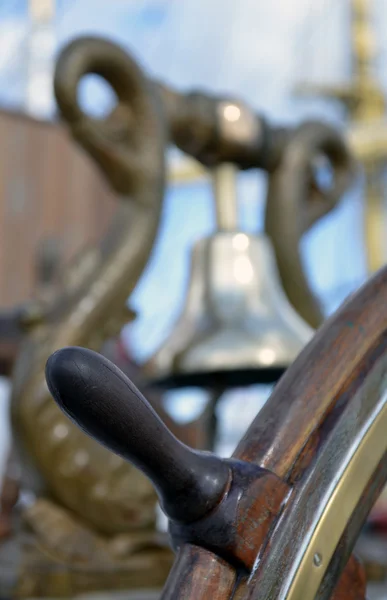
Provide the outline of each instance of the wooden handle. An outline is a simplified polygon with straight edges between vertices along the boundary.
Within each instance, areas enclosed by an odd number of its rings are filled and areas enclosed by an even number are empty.
[[[229,469],[223,461],[208,453],[195,451],[180,442],[167,428],[147,401],[129,379],[107,359],[92,351],[82,348],[70,347],[58,351],[49,358],[46,368],[46,378],[50,391],[63,412],[89,435],[111,450],[133,463],[149,477],[157,489],[165,513],[172,519],[183,522],[190,522],[203,516],[220,501],[229,479]]]

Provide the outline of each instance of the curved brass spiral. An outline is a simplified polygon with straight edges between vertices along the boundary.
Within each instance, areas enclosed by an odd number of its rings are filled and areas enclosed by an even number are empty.
[[[300,252],[300,243],[303,236],[317,221],[334,209],[352,181],[355,168],[355,164],[343,138],[337,130],[321,122],[309,121],[303,123],[292,132],[283,147],[279,162],[269,177],[265,219],[265,229],[273,243],[281,279],[288,298],[298,312],[311,326],[316,328],[321,324],[323,317],[319,303],[311,289],[305,273]],[[313,161],[320,156],[327,158],[332,168],[332,180],[330,185],[326,188],[319,185],[313,171]]]
[[[74,137],[102,170],[108,182],[119,195],[117,212],[111,227],[98,246],[85,253],[65,274],[62,287],[53,302],[44,308],[44,320],[28,333],[15,372],[12,402],[13,429],[27,487],[39,495],[50,495],[61,505],[72,511],[85,523],[105,534],[121,533],[151,524],[154,520],[155,495],[150,485],[141,474],[100,447],[67,421],[53,401],[45,383],[44,370],[46,360],[53,351],[65,345],[83,345],[98,349],[106,339],[119,331],[128,319],[125,305],[148,261],[156,236],[160,219],[164,189],[164,155],[166,136],[157,101],[149,90],[147,81],[137,66],[125,52],[110,42],[92,38],[82,38],[69,44],[60,55],[55,72],[55,93],[62,117],[67,122]],[[77,91],[80,80],[88,73],[98,73],[111,84],[117,95],[117,106],[105,120],[97,120],[83,113],[78,103]]]

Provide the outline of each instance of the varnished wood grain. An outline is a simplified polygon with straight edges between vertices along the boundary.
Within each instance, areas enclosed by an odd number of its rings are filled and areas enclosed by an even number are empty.
[[[231,599],[236,582],[237,576],[236,572],[229,564],[210,552],[204,550],[191,545],[185,545],[179,552],[165,586],[164,591],[160,600],[224,600]]]
[[[364,570],[362,565],[355,556],[351,556],[344,571],[343,572],[335,589],[332,596],[332,600],[366,600],[366,579]]]
[[[315,430],[338,399],[340,392],[351,379],[363,356],[377,341],[387,329],[387,269],[383,269],[369,281],[366,285],[320,328],[312,340],[280,380],[271,397],[250,427],[235,451],[234,456],[240,459],[254,462],[273,471],[280,477],[288,477],[297,459]]]
[[[344,407],[349,407],[358,389],[374,371],[374,367],[385,354],[383,347],[387,329],[387,269],[383,269],[354,296],[321,328],[315,337],[278,384],[272,396],[246,434],[235,452],[235,458],[252,461],[273,471],[296,488],[302,481],[329,430],[334,427]],[[336,577],[336,585],[332,597],[336,600],[363,600],[365,596],[365,583],[363,570],[353,557],[346,563],[355,538],[371,504],[386,477],[384,460],[363,496],[363,510],[360,506],[347,528],[342,541],[335,555],[335,565],[330,574],[330,586]],[[249,579],[239,579],[234,596],[240,600],[254,600],[259,589],[259,578],[255,574]],[[266,548],[259,542],[256,552],[262,549],[270,554],[270,534],[266,540]],[[180,580],[175,570],[176,581]],[[291,503],[292,493],[287,501]],[[193,595],[184,597],[194,599]],[[225,594],[221,600],[228,599]],[[205,572],[211,575],[211,569]]]

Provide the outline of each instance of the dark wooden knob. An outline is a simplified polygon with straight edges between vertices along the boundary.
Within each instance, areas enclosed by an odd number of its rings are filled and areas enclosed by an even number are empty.
[[[49,359],[46,366],[46,378],[49,389],[62,411],[86,433],[114,452],[133,463],[151,479],[158,493],[162,507],[169,518],[186,523],[202,517],[216,506],[222,498],[230,476],[229,468],[225,462],[209,453],[194,451],[175,438],[132,382],[111,362],[97,353],[83,348],[69,347],[55,352]]]

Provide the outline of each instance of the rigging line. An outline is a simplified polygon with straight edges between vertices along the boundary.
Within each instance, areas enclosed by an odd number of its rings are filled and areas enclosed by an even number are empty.
[[[309,80],[311,75],[322,62],[316,59],[322,52],[327,43],[321,37],[328,25],[327,35],[329,32],[329,25],[332,21],[331,15],[336,15],[337,19],[341,19],[342,14],[336,10],[343,5],[333,0],[324,0],[324,4],[320,6],[319,17],[323,14],[325,18],[320,18],[314,15],[312,27],[308,25],[306,16],[303,28],[304,32],[299,37],[294,46],[295,50],[295,71],[304,73],[305,77]],[[341,44],[343,53],[347,51],[351,43],[349,23],[350,22],[351,0],[346,0],[345,11],[347,14],[344,25],[344,39]],[[334,36],[330,35],[330,42],[338,42],[338,35]],[[309,0],[309,6],[308,17],[310,17],[313,0]],[[314,41],[314,47],[311,45]],[[307,62],[304,58],[307,57]]]
[[[57,15],[59,18],[66,15],[67,12],[69,12],[68,8],[72,9],[72,5],[76,4],[75,3],[75,0],[56,0],[55,5],[55,11]]]
[[[315,8],[314,0],[309,0],[308,9],[309,7],[308,13],[305,17],[304,22],[305,37],[310,38],[305,42],[309,45],[312,41],[312,37],[314,37],[316,33],[321,33],[323,27],[329,20],[328,18],[324,19],[325,20],[318,18],[323,14],[327,17],[327,13],[330,14],[337,5],[337,0],[325,0],[320,4],[319,13],[312,12],[311,7],[314,6]],[[307,19],[313,18],[311,27],[310,25],[306,31],[306,23]],[[301,39],[297,42],[301,45]],[[347,0],[348,3],[351,0]]]
[[[23,13],[27,14],[27,9],[23,10],[20,10],[21,5],[20,0],[13,0],[12,5],[8,4],[6,7],[3,3],[3,6],[0,6],[0,13],[2,16],[6,16],[8,19],[10,15],[15,16],[15,12],[19,17],[21,15],[18,13]]]
[[[169,3],[168,11],[170,16],[177,6],[179,7],[181,20],[186,23],[187,21],[185,17],[186,10],[187,6],[182,0],[165,0],[165,3]],[[178,60],[180,60],[180,56],[179,52],[175,52],[170,56],[169,67],[168,71],[171,73],[176,72],[176,65]]]
[[[162,41],[165,37],[165,23],[169,18],[173,3],[176,7],[176,0],[164,0],[161,2],[159,1],[155,3],[154,0],[148,0],[145,6],[142,6],[140,13],[146,13],[150,6],[154,4],[158,6],[162,6],[162,10],[166,12],[163,16],[161,27],[158,27],[157,34],[152,37],[151,42],[148,46],[147,53],[151,62],[159,51]]]
[[[338,5],[337,0],[325,0],[320,5],[319,13],[312,12],[311,7],[315,5],[315,0],[310,0],[308,6],[309,7],[308,14],[305,15],[303,30],[303,34],[299,36],[295,44],[296,60],[298,64],[297,70],[304,70],[305,64],[305,59],[306,51],[310,50],[307,55],[312,60],[315,54],[315,49],[311,48],[313,42],[317,36],[323,32],[323,28],[330,22],[329,15],[334,14],[334,10]],[[313,17],[311,27],[307,21]],[[350,0],[347,0],[348,8],[350,8],[349,4]],[[325,18],[319,18],[324,14]],[[312,63],[308,61],[310,65]],[[302,69],[298,68],[302,66]]]

